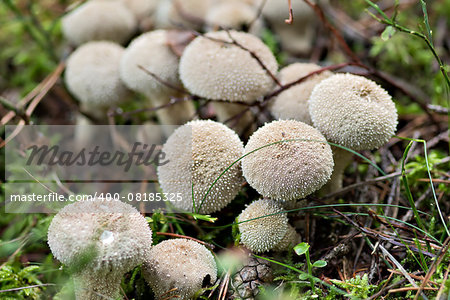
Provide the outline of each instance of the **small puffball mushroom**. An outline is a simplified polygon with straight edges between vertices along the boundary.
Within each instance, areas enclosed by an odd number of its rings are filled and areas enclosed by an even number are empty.
[[[67,14],[62,19],[62,31],[67,40],[75,45],[80,45],[89,41],[96,40],[109,40],[121,44],[127,41],[135,31],[137,26],[137,22],[135,16],[121,1],[98,0],[96,1],[87,1]]]
[[[120,79],[119,72],[119,67],[120,61],[124,52],[124,48],[116,43],[107,41],[93,41],[85,44],[76,49],[70,56],[67,61],[65,75],[65,83],[70,92],[81,102],[84,107],[88,109],[101,118],[105,119],[105,113],[107,108],[117,104],[127,98],[129,91]],[[103,111],[101,112],[93,112],[92,110]]]
[[[75,286],[76,299],[95,299],[114,298],[119,295],[120,283],[124,274],[143,262],[144,258],[149,254],[152,242],[152,233],[145,218],[131,205],[118,201],[103,201],[96,199],[92,201],[78,202],[67,205],[56,214],[51,223],[48,230],[48,243],[55,258],[72,269]]]
[[[173,202],[173,205],[179,209],[189,211],[193,211],[193,197],[195,201],[195,208],[201,213],[211,213],[220,210],[233,200],[239,191],[243,180],[239,161],[236,163],[222,175],[209,192],[205,199],[206,194],[213,183],[228,167],[241,157],[243,153],[243,144],[235,132],[223,124],[209,120],[196,120],[188,123],[176,129],[163,146],[162,152],[166,154],[166,159],[170,162],[157,168],[158,179],[163,191],[169,195],[181,193],[182,200]]]
[[[143,31],[152,27],[154,22],[154,14],[158,4],[159,0],[119,0],[132,12],[139,23],[139,28]]]
[[[146,257],[146,260],[143,266],[143,275],[145,279],[149,284],[158,299],[168,299],[173,297],[177,299],[192,299],[197,291],[214,283],[217,278],[217,267],[213,256],[207,248],[199,243],[188,239],[173,239],[166,240],[154,246]]]
[[[247,29],[251,33],[256,35],[261,28],[261,22],[255,21],[255,23],[251,24],[257,17],[258,12],[254,7],[242,1],[236,0],[227,1],[221,2],[213,6],[206,15],[205,19],[208,28],[217,30],[219,28],[242,30]]]
[[[287,215],[286,213],[282,213],[283,209],[279,204],[272,200],[268,199],[261,199],[263,200],[254,201],[244,209],[238,217],[238,225],[241,236],[241,242],[250,250],[256,253],[266,252],[275,248],[279,245],[278,250],[285,250],[285,247],[289,245],[289,241],[287,239],[291,239],[291,233],[289,227]],[[283,241],[285,237],[287,238]]]
[[[282,239],[272,250],[276,252],[280,252],[285,251],[290,249],[290,248],[295,246],[301,242],[301,238],[300,236],[294,228],[290,225],[289,224],[286,233],[283,237]]]
[[[144,94],[150,101],[153,106],[159,106],[167,104],[171,101],[171,97],[181,97],[180,92],[162,83],[140,68],[140,66],[154,74],[160,79],[174,87],[182,90],[182,85],[179,79],[178,72],[179,59],[171,49],[168,44],[168,31],[164,30],[158,30],[145,33],[133,40],[127,48],[120,63],[120,75],[125,84],[132,90]],[[191,119],[195,112],[192,102],[187,101],[183,101],[162,109],[157,110],[156,113],[161,124],[166,125],[180,125],[185,123]]]
[[[272,100],[270,107],[270,111],[276,119],[291,119],[303,122],[309,125],[312,125],[312,123],[308,109],[308,100],[313,89],[320,81],[333,75],[331,71],[326,71],[312,76],[299,84],[295,85],[281,93]],[[306,63],[294,63],[280,70],[278,77],[280,81],[283,85],[293,82],[313,72],[322,68],[316,64]]]
[[[221,100],[251,102],[261,97],[272,89],[274,82],[270,76],[250,53],[236,45],[231,44],[232,40],[229,35],[241,45],[254,53],[262,62],[270,72],[275,73],[277,69],[277,62],[269,48],[259,39],[251,34],[235,31],[220,31],[208,33],[204,36],[197,37],[186,47],[180,61],[180,78],[187,89],[192,93],[201,97],[214,100]]]
[[[155,22],[156,28],[173,29],[180,28],[180,27],[197,30],[200,30],[202,26],[207,12],[213,4],[214,0],[160,0],[155,15]]]
[[[309,100],[309,109],[314,126],[331,142],[347,147],[354,150],[369,150],[378,148],[387,142],[395,132],[397,124],[398,117],[394,102],[389,94],[381,87],[373,81],[361,76],[350,74],[336,74],[324,80],[315,87]]]
[[[250,186],[257,190],[262,196],[281,201],[289,201],[303,198],[319,189],[330,179],[334,164],[331,149],[322,134],[316,129],[304,123],[293,120],[280,120],[268,123],[256,131],[250,138],[244,150],[246,155],[242,161],[243,174]]]
[[[364,77],[350,74],[336,74],[324,80],[315,87],[308,102],[310,114],[315,127],[331,142],[341,145],[354,150],[370,150],[378,148],[388,141],[391,136],[395,133],[398,117],[394,102],[388,93],[381,87],[374,82]],[[342,176],[345,168],[351,160],[352,154],[344,149],[333,147],[333,154],[337,162],[330,182],[325,187],[323,191],[327,193],[335,192],[342,187]]]

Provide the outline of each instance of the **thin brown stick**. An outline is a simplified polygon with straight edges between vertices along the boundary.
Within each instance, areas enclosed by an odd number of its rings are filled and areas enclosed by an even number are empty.
[[[288,0],[289,12],[289,18],[287,19],[285,19],[285,23],[290,25],[291,24],[292,24],[294,20],[293,16],[293,12],[291,0]]]
[[[142,70],[147,74],[149,75],[163,85],[169,87],[169,88],[174,90],[183,94],[187,94],[187,91],[183,89],[173,85],[170,83],[164,80],[152,72],[141,65],[137,65],[138,68]]]

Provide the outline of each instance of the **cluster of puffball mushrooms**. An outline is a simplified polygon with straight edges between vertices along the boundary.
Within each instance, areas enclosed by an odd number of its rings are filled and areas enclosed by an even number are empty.
[[[108,110],[133,98],[133,92],[144,96],[142,107],[164,106],[155,112],[159,124],[181,125],[174,131],[169,133],[163,151],[170,163],[157,169],[161,190],[166,193],[181,193],[183,201],[173,203],[177,210],[206,214],[216,213],[228,205],[242,189],[244,181],[260,194],[260,199],[249,204],[238,216],[241,244],[254,253],[285,251],[299,242],[302,237],[290,223],[284,210],[315,192],[334,192],[342,186],[343,171],[352,159],[352,153],[347,150],[370,150],[379,148],[394,134],[397,123],[396,108],[389,94],[373,81],[354,74],[334,74],[329,71],[318,72],[300,83],[279,92],[269,101],[268,109],[275,120],[257,128],[251,110],[244,110],[248,105],[260,101],[275,90],[322,68],[318,65],[309,63],[294,63],[280,69],[271,50],[257,37],[267,21],[280,39],[283,49],[292,53],[308,51],[312,34],[313,12],[301,1],[292,2],[296,18],[293,25],[284,24],[287,8],[284,1],[268,0],[262,12],[262,17],[258,16],[260,0],[90,0],[69,11],[62,20],[63,33],[70,44],[76,48],[67,60],[65,78],[66,87],[80,103],[81,110],[88,112],[100,123],[106,122]],[[145,218],[133,207],[119,201],[104,202],[97,200],[66,205],[54,218],[48,231],[48,242],[55,257],[72,270],[77,299],[118,298],[123,275],[142,263],[144,277],[157,297],[169,299],[171,295],[180,299],[190,299],[202,288],[213,285],[217,278],[216,262],[210,250],[198,242],[187,239],[171,239],[152,246],[152,233]],[[173,99],[187,97],[209,100],[217,121],[197,119],[193,98],[174,103]],[[233,129],[223,123],[237,114],[241,114]],[[185,45],[181,48],[173,43],[174,36],[182,38]],[[245,145],[242,140],[249,129],[251,134]],[[76,122],[93,122],[79,115]]]

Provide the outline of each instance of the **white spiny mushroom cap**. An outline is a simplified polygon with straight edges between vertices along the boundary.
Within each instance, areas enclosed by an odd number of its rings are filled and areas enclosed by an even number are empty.
[[[186,48],[180,60],[180,77],[186,88],[194,94],[206,98],[216,100],[241,101],[250,102],[259,98],[272,89],[274,82],[269,75],[249,52],[235,45],[227,43],[232,41],[226,31],[210,32],[204,37],[200,36],[193,40]],[[277,62],[270,50],[260,39],[250,34],[234,31],[228,31],[239,44],[253,52],[263,63],[270,72],[275,73],[277,69]]]
[[[233,200],[239,191],[243,180],[241,171],[240,162],[238,162],[225,172],[212,188],[203,202],[205,196],[210,187],[223,171],[243,155],[243,144],[235,132],[223,124],[209,120],[196,120],[187,123],[175,130],[164,145],[162,150],[166,155],[166,159],[170,162],[165,165],[158,167],[158,178],[162,189],[165,193],[174,194],[181,193],[182,201],[173,202],[174,206],[180,209],[189,211],[193,211],[192,189],[194,193],[196,210],[200,209],[200,203],[202,202],[200,213],[210,213],[220,210]]]
[[[102,201],[97,199],[92,201],[77,202],[66,206],[57,213],[50,224],[48,232],[48,243],[53,254],[59,261],[71,267],[78,267],[79,261],[83,255],[87,255],[90,260],[84,270],[88,269],[93,272],[108,273],[111,269],[123,274],[141,263],[150,250],[152,242],[152,233],[145,218],[131,205],[118,201]]]
[[[133,40],[127,48],[120,63],[120,76],[125,83],[130,89],[143,94],[148,97],[152,97],[152,95],[170,92],[173,93],[174,91],[148,74],[143,70],[138,67],[140,66],[153,73],[159,78],[177,87],[181,87],[181,83],[178,76],[178,65],[179,59],[172,51],[169,46],[167,40],[167,31],[163,30],[158,30],[145,33]]]
[[[156,12],[156,17],[155,24],[157,28],[165,28],[167,29],[184,27],[190,29],[201,29],[206,13],[213,4],[213,0],[160,0]]]
[[[143,266],[143,274],[145,278],[158,298],[160,297],[169,299],[172,296],[180,296],[176,299],[191,299],[198,290],[214,283],[217,278],[217,270],[216,263],[212,254],[206,247],[194,241],[187,239],[172,239],[163,241],[152,248]],[[166,293],[173,288],[177,288],[172,293]]]
[[[233,29],[240,30],[244,25],[248,25],[257,18],[257,10],[253,7],[245,2],[234,0],[230,1],[228,0],[213,6],[208,12],[205,19],[208,26],[214,28],[215,26],[224,28],[229,29]]]
[[[79,45],[92,40],[110,40],[121,44],[127,41],[135,31],[137,26],[137,22],[135,17],[131,11],[120,1],[99,0],[95,1],[88,1],[67,14],[62,19],[62,29],[65,37],[74,45]]]
[[[315,87],[311,95],[309,102],[309,110],[314,126],[330,141],[355,150],[369,150],[378,148],[387,142],[395,132],[397,124],[398,117],[394,102],[389,94],[381,87],[374,82],[364,77],[350,74],[336,74],[329,78],[324,80]]]
[[[70,92],[78,98],[82,102],[93,107],[105,107],[116,104],[124,100],[127,96],[129,91],[120,79],[119,72],[119,64],[124,51],[123,47],[115,43],[107,41],[93,41],[85,44],[76,49],[70,56],[67,61],[65,76],[65,82]]]
[[[316,129],[304,123],[293,120],[282,120],[269,123],[258,129],[250,138],[244,150],[245,154],[251,153],[242,159],[243,174],[249,184],[265,197],[280,201],[286,201],[304,198],[320,188],[329,180],[333,170],[333,159],[331,149],[322,134]],[[261,147],[284,140],[287,142],[278,143],[262,148]],[[293,142],[288,140],[299,139]]]
[[[241,242],[250,250],[257,253],[269,251],[282,241],[283,237],[286,235],[289,225],[286,213],[282,213],[282,208],[275,201],[268,199],[261,199],[263,200],[254,201],[242,211],[238,218],[238,222],[243,222],[238,224],[239,230],[241,234]]]
[[[308,109],[308,100],[312,91],[316,84],[332,75],[331,71],[326,71],[319,74],[313,75],[306,80],[282,92],[273,100],[270,107],[270,111],[275,118],[280,119],[291,119],[303,122],[309,125],[312,125],[312,123]],[[280,70],[278,77],[282,84],[287,84],[295,81],[307,75],[312,72],[319,70],[321,67],[315,64],[305,63],[294,63]]]

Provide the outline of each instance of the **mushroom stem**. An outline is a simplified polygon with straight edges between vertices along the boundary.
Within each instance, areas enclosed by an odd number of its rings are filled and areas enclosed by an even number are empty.
[[[216,113],[217,119],[219,122],[224,123],[226,122],[228,126],[234,130],[241,136],[249,136],[256,128],[254,123],[253,116],[250,110],[244,111],[246,107],[242,105],[234,103],[225,102],[221,102],[213,101],[212,105]]]
[[[192,119],[195,114],[195,109],[193,103],[190,101],[181,101],[172,105],[156,110],[156,115],[159,121],[160,125],[182,125],[186,123]],[[174,95],[169,95],[165,94],[157,95],[153,94],[153,95],[149,97],[151,104],[155,107],[161,106],[169,104],[171,100],[171,96],[174,96],[176,98],[182,96],[178,94]],[[172,133],[172,129],[163,130],[166,136],[170,135]]]
[[[75,296],[77,300],[94,300],[115,299],[119,297],[120,291],[120,284],[123,276],[113,272],[99,274],[90,270],[74,274],[73,273],[73,277],[75,292]]]
[[[335,165],[332,173],[331,178],[321,190],[320,192],[323,194],[327,194],[335,192],[342,188],[343,178],[344,172],[346,168],[352,160],[353,154],[346,150],[338,147],[332,146],[333,158]]]

